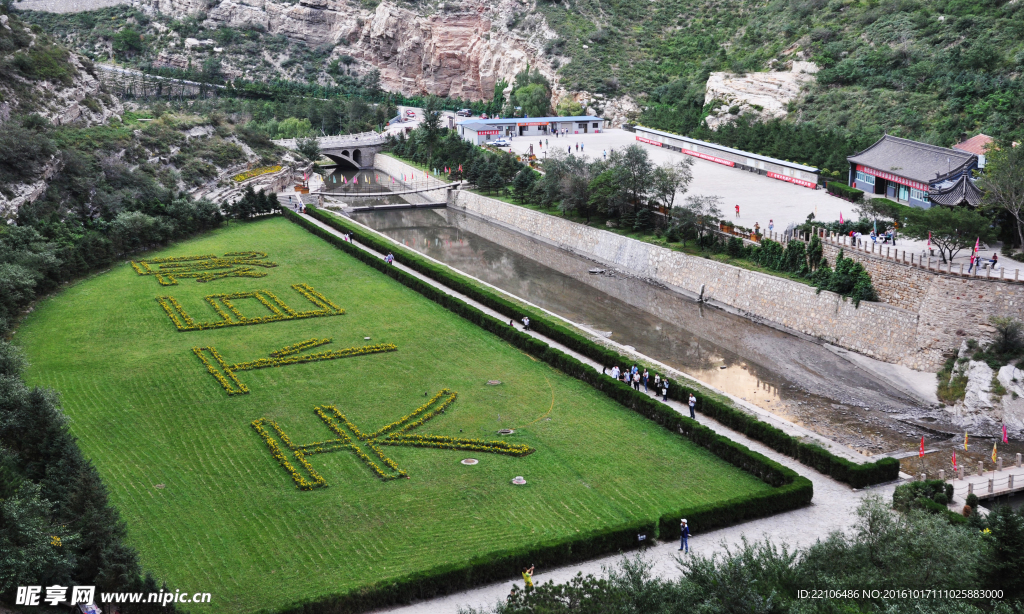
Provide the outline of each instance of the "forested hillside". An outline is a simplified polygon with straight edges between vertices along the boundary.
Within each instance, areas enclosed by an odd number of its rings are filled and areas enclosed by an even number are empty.
[[[786,124],[808,123],[843,140],[869,141],[885,132],[947,146],[966,133],[984,132],[998,138],[1024,138],[1024,85],[1019,74],[1024,67],[1024,3],[1002,0],[884,0],[772,0],[765,2],[742,0],[658,0],[654,2],[629,2],[621,0],[539,0],[538,7],[561,38],[547,47],[552,61],[562,64],[558,74],[567,88],[636,96],[649,104],[640,121],[682,133],[691,133],[700,122],[706,78],[711,71],[760,72],[795,59],[815,61],[822,69],[815,84],[792,108]]]

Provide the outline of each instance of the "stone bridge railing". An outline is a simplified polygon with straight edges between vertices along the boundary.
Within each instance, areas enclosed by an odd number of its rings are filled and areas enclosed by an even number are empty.
[[[356,134],[316,137],[321,150],[327,149],[346,148],[365,146],[381,145],[387,140],[384,135],[374,132],[365,132]],[[291,149],[297,148],[297,139],[280,139],[272,141],[277,145]]]

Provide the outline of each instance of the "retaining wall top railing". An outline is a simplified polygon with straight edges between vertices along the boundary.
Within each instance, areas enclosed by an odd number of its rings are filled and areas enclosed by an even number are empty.
[[[881,261],[907,267],[934,274],[980,280],[1024,283],[1024,278],[1021,278],[1019,269],[1014,269],[1011,277],[1003,266],[996,269],[988,267],[986,259],[981,261],[985,266],[976,265],[970,272],[964,264],[954,265],[951,261],[943,263],[941,258],[929,254],[923,250],[915,250],[899,249],[898,246],[888,245],[861,237],[855,241],[853,237],[829,232],[822,228],[814,228],[823,244],[835,246],[862,257],[877,259]],[[806,243],[810,241],[812,234],[803,232],[788,236],[786,232],[775,232],[769,231],[762,234],[761,239],[770,239],[784,244],[791,240],[799,240]],[[742,237],[746,243],[758,244],[743,235],[731,235],[719,231],[722,235]]]

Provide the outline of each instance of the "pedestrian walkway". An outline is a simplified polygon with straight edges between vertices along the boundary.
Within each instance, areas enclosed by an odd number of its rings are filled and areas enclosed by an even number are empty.
[[[962,477],[954,476],[946,481],[954,486],[954,501],[961,505],[969,494],[974,494],[982,500],[982,506],[987,499],[1024,491],[1024,468],[1022,468],[1021,454],[1017,454],[1014,464],[1004,467],[1000,457],[998,465],[988,463],[988,471],[984,470],[986,463],[982,462],[977,466],[962,465]],[[957,505],[951,502],[951,507]],[[973,475],[969,473],[976,471]]]
[[[853,524],[857,507],[863,497],[874,494],[890,500],[896,484],[890,483],[859,490],[855,490],[702,415],[698,415],[698,421],[716,432],[796,471],[811,480],[814,488],[814,497],[810,506],[703,534],[699,526],[691,527],[690,549],[692,553],[709,555],[740,544],[744,538],[757,539],[767,538],[796,547],[808,546],[832,532],[846,530]],[[381,611],[405,614],[455,614],[462,607],[489,607],[504,599],[515,582],[511,580],[418,603]],[[605,557],[552,570],[539,570],[534,576],[535,583],[567,581],[578,573],[599,575],[604,567],[614,566],[628,554]],[[675,577],[680,573],[676,563],[678,543],[655,543],[643,554],[654,564],[653,573],[663,577]],[[502,321],[505,316],[459,293],[396,262],[394,266]],[[599,370],[601,365],[533,331],[523,331]],[[683,415],[689,415],[688,407],[683,403],[669,401],[665,404]],[[308,220],[339,238],[342,233],[312,218]],[[383,259],[382,255],[357,242],[353,244]],[[389,241],[386,236],[375,233]]]

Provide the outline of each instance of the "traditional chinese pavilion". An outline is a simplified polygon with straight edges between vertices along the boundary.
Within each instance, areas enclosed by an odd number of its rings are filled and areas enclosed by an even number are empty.
[[[968,151],[946,148],[892,136],[886,135],[870,147],[848,158],[850,165],[850,185],[871,194],[876,194],[901,203],[927,209],[933,205],[929,193],[935,187],[941,185],[948,187],[965,175],[969,181],[971,171],[979,167],[978,155]]]

